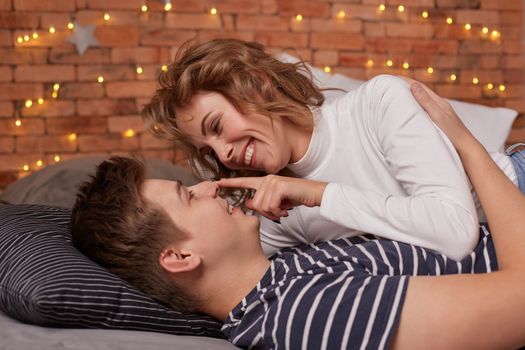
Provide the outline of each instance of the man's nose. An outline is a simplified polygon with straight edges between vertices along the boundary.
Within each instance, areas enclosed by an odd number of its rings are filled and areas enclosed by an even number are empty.
[[[195,196],[200,197],[210,197],[214,198],[218,196],[220,191],[220,188],[217,183],[210,181],[204,181],[202,182],[191,187],[190,186],[190,190],[194,193]]]

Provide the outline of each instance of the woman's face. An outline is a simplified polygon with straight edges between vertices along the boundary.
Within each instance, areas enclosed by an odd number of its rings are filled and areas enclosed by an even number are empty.
[[[271,119],[265,116],[256,114],[243,115],[225,98],[221,94],[214,92],[199,92],[193,96],[190,104],[186,107],[176,109],[176,118],[178,128],[191,139],[193,144],[198,148],[213,151],[222,164],[233,170],[243,169],[260,171],[270,174],[275,174],[285,167],[289,163],[295,161],[293,155],[294,151],[290,141],[290,123],[280,118],[274,118],[273,123]]]

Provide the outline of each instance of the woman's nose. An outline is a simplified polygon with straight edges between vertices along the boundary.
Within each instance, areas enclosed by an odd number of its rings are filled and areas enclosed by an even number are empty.
[[[210,181],[203,181],[189,188],[193,193],[196,197],[210,197],[214,198],[217,197],[220,191],[220,188],[217,183]]]
[[[221,148],[219,155],[221,162],[224,162],[223,163],[232,161],[234,152],[233,151],[233,145],[230,143],[226,143],[220,146]]]

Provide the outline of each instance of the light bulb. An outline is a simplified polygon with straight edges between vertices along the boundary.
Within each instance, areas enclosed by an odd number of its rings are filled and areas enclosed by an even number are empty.
[[[456,81],[457,79],[457,75],[455,74],[451,74],[450,77],[451,82],[452,81]]]
[[[405,6],[401,5],[398,6],[398,11],[402,13],[403,12],[405,11]]]
[[[379,8],[379,11],[383,12],[387,9],[386,8],[385,4],[380,4],[378,8]]]
[[[472,80],[472,82],[475,86],[476,85],[479,83],[479,79],[476,77],[475,76]]]
[[[210,14],[215,15],[218,13],[217,9],[215,8],[211,8],[210,13]]]
[[[421,13],[421,17],[425,19],[426,19],[430,16],[429,15],[428,11],[424,11]]]
[[[299,22],[303,20],[303,16],[301,14],[297,14],[299,15],[296,15],[295,20]]]
[[[55,27],[51,26],[49,29],[49,32],[52,34],[54,34],[56,31]]]
[[[409,69],[410,66],[408,62],[404,62],[402,66],[403,66],[404,69]]]
[[[101,74],[100,76],[98,76],[97,80],[99,83],[103,83],[104,82],[104,78]]]
[[[135,136],[135,131],[132,129],[127,129],[123,134],[123,136],[127,138],[131,138],[131,137]]]
[[[111,17],[110,16],[108,13],[105,13],[103,17],[105,21],[109,21]]]
[[[146,5],[142,5],[141,10],[143,12],[147,12],[148,10],[148,6]]]
[[[59,155],[55,155],[54,157],[54,161],[57,162],[61,161],[59,160],[61,159]]]
[[[471,24],[467,23],[468,24],[464,24],[466,25],[464,26],[466,30],[470,30],[472,28]]]
[[[337,18],[342,19],[344,19],[346,16],[346,14],[344,10],[340,10],[337,14]]]
[[[432,67],[428,67],[427,70],[428,73],[431,74],[435,71],[434,70]]]
[[[144,70],[143,69],[143,68],[139,66],[136,68],[136,72],[139,74],[142,74]]]
[[[331,72],[331,67],[327,66],[326,66],[323,68],[324,72],[329,73]]]
[[[450,25],[451,24],[453,23],[453,19],[451,17],[447,17],[446,22],[446,23]]]

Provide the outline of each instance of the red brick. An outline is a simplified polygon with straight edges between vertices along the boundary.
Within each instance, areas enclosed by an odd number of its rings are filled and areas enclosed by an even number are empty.
[[[128,138],[123,136],[119,134],[108,134],[104,135],[79,135],[77,139],[78,141],[80,151],[87,151],[91,152],[96,151],[109,151],[132,150],[138,149],[138,141],[137,137]]]
[[[481,9],[502,10],[522,10],[523,8],[523,1],[521,0],[507,0],[503,1],[497,0],[481,0]]]
[[[14,7],[16,11],[26,11],[43,12],[47,11],[60,12],[70,12],[75,11],[75,5],[74,1],[68,0],[55,0],[51,1],[33,0],[14,0]]]
[[[160,139],[161,138],[156,137],[150,133],[145,133],[140,135],[139,140],[141,149],[169,149],[173,147],[169,141]]]
[[[0,153],[12,153],[14,150],[15,142],[15,138],[13,137],[0,137]]]
[[[392,5],[397,5],[401,4],[406,6],[407,7],[434,7],[435,5],[435,1],[433,0],[387,0],[385,4]],[[376,1],[370,3],[377,3],[375,4],[385,3],[385,1],[383,0],[374,0]]]
[[[478,54],[492,54],[501,53],[502,49],[501,45],[495,45],[493,42],[481,40],[467,40],[469,41],[464,41],[460,44],[460,48],[459,53]]]
[[[524,53],[523,47],[523,43],[519,41],[509,41],[505,40],[502,44],[502,51],[507,54],[515,55],[516,54],[520,54]],[[500,51],[497,52],[501,52],[501,49]]]
[[[299,33],[267,32],[256,32],[255,36],[255,40],[261,43],[266,46],[283,47],[306,47],[308,44],[308,35],[305,33]]]
[[[525,57],[522,55],[506,55],[502,57],[503,63],[503,68],[510,69],[520,69],[524,67],[525,63]]]
[[[457,23],[464,24],[469,23],[471,24],[488,25],[500,24],[500,17],[499,12],[495,11],[481,10],[457,10],[455,13]]]
[[[332,19],[312,18],[311,25],[312,31],[317,32],[343,32],[358,33],[362,31],[363,27],[363,22],[360,20],[356,20],[348,19],[344,20],[336,19]]]
[[[339,64],[339,52],[334,50],[319,50],[314,53],[313,58],[313,62],[315,65],[326,66],[324,65],[333,66]]]
[[[12,1],[10,0],[0,0],[0,10],[3,11],[11,10],[12,8]]]
[[[124,1],[120,0],[86,0],[86,4],[88,8],[101,9],[105,10],[114,9],[125,9],[138,10],[144,4],[145,0],[128,0]]]
[[[106,26],[100,27],[100,26],[96,28],[96,38],[99,42],[101,46],[124,46],[137,45],[139,41],[139,33],[137,27],[129,26]]]
[[[385,22],[365,22],[364,25],[364,36],[367,37],[385,37],[386,27]]]
[[[520,27],[522,26],[517,26],[513,25],[511,26],[502,26],[500,30],[501,31],[501,35],[505,40],[509,40],[518,41],[523,37],[523,28]]]
[[[39,35],[38,40],[31,40],[20,44],[16,43],[16,47],[24,48],[29,47],[54,47],[59,45],[63,45],[67,38],[71,35],[67,29],[63,30],[57,28],[54,34],[49,33],[48,30],[40,30],[36,31]],[[28,34],[28,31],[21,31],[17,30],[15,33],[15,38]]]
[[[290,0],[278,0],[278,10],[280,15],[291,16],[296,16],[298,13],[305,17],[330,17],[330,4],[326,3],[321,3],[312,1],[300,0],[288,1]]]
[[[435,88],[436,93],[443,97],[459,99],[477,98],[481,97],[481,93],[482,91],[481,87],[477,86],[473,86],[472,84],[468,85],[456,85],[446,84],[448,85],[437,84]]]
[[[525,81],[525,71],[522,69],[511,69],[503,71],[503,81],[507,83],[524,83]]]
[[[261,8],[261,12],[264,14],[269,15],[277,14],[278,8],[277,0],[261,0],[260,3]]]
[[[476,77],[479,79],[480,85],[482,84],[498,82],[503,80],[503,75],[501,70],[465,70],[467,69],[461,71],[459,77],[461,82],[471,82],[474,77]]]
[[[139,22],[140,15],[138,11],[120,11],[112,10],[106,11],[88,10],[84,10],[76,13],[76,20],[83,25],[90,25],[94,24],[98,26],[103,26],[107,25],[116,26],[127,26],[132,25],[137,26]],[[104,14],[107,13],[110,15],[110,20],[106,22],[104,19]]]
[[[18,137],[16,141],[16,151],[19,153],[42,152],[42,151],[51,152],[75,151],[77,148],[76,141],[72,141],[67,138],[67,135],[53,136],[46,135],[37,137],[34,136]]]
[[[457,5],[457,0],[436,0],[436,4],[438,8],[456,8],[458,4]]]
[[[251,41],[255,40],[253,32],[243,31],[236,32],[224,31],[202,30],[198,34],[197,38],[201,42],[207,41],[220,38],[224,38],[237,39],[247,41]]]
[[[37,82],[53,82],[57,80],[57,77],[61,81],[71,81],[75,80],[75,71],[74,66],[70,65],[33,65],[31,66],[17,66],[15,70],[15,81],[24,82],[28,82],[32,81]]]
[[[38,17],[36,14],[28,13],[6,12],[0,12],[0,28],[13,29],[35,29],[38,25]]]
[[[168,13],[166,16],[165,24],[167,28],[186,29],[220,29],[222,26],[220,17],[209,14],[186,14]]]
[[[403,38],[399,39],[399,38],[394,39],[392,38],[366,38],[365,47],[365,51],[369,52],[378,53],[382,53],[409,52],[412,50],[412,46],[415,40]]]
[[[153,29],[145,32],[141,37],[141,44],[145,45],[174,46],[179,46],[185,42],[196,37],[196,31],[185,31],[170,29]]]
[[[337,17],[337,15],[340,11],[344,11],[346,15],[345,18],[350,19],[356,18],[368,21],[376,21],[380,20],[385,21],[406,21],[406,14],[399,14],[397,10],[389,9],[384,12],[380,12],[377,5],[346,4],[335,3],[332,9],[331,13],[332,17]]]
[[[178,0],[172,2],[173,9],[171,10],[174,12],[180,13],[181,12],[190,12],[197,13],[201,12],[206,11],[208,10],[207,6],[209,6],[209,2],[206,0]]]
[[[13,80],[13,77],[12,68],[8,66],[0,66],[0,82],[8,82]]]
[[[0,117],[12,117],[13,115],[14,110],[14,106],[13,102],[7,101],[0,101]]]
[[[39,119],[32,118],[28,119],[21,119],[22,123],[19,127],[15,123],[16,119],[8,118],[4,119],[0,119],[0,135],[35,135],[44,134],[44,124],[43,120]]]
[[[160,51],[158,47],[119,47],[111,49],[111,61],[114,63],[157,63],[161,62],[160,57]]]
[[[14,42],[11,31],[7,30],[0,30],[0,46],[13,46]]]
[[[96,62],[98,64],[106,64],[110,62],[110,50],[105,48],[94,48],[90,47],[83,55],[79,55],[75,47],[70,45],[64,45],[52,48],[49,55],[49,61],[52,63],[64,63],[87,64],[92,64]]]
[[[266,31],[264,30],[273,31],[287,31],[289,28],[289,23],[290,19],[288,17],[276,16],[247,15],[238,15],[236,23],[239,30],[251,30]]]
[[[40,18],[40,28],[48,28],[52,26],[56,28],[57,29],[65,29],[70,21],[71,19],[70,15],[66,13],[43,13]]]
[[[78,81],[97,81],[98,76],[102,75],[106,81],[113,81],[134,80],[136,75],[136,67],[133,65],[105,65],[101,66],[95,65],[84,65],[77,68]]]
[[[75,114],[75,103],[72,101],[56,99],[46,99],[42,105],[38,105],[34,100],[33,104],[30,108],[22,107],[21,112],[22,116],[27,117],[33,117],[40,116],[45,117],[66,116],[70,116]]]
[[[416,53],[444,54],[457,54],[459,47],[459,43],[455,40],[447,40],[434,39],[430,40],[414,40],[412,46],[413,44],[413,51]]]
[[[95,100],[77,100],[77,113],[84,116],[97,115],[117,115],[115,114],[123,115],[137,113],[138,111],[134,100],[130,99],[99,99]]]
[[[41,84],[21,83],[0,83],[0,100],[13,100],[20,99],[18,100],[33,99],[40,98],[43,94],[43,88]]]
[[[107,85],[107,95],[110,97],[151,97],[155,91],[157,87],[157,82],[153,81],[149,82],[139,82],[136,81],[132,82],[109,82]]]
[[[420,38],[426,38],[428,39],[432,37],[434,32],[433,26],[430,24],[410,24],[390,23],[386,23],[386,32],[387,36],[392,37]]]
[[[217,0],[213,2],[220,13],[234,13],[238,14],[253,13],[259,13],[260,7],[259,0]]]
[[[136,132],[143,132],[145,129],[143,120],[141,116],[136,115],[130,115],[126,116],[112,116],[108,118],[108,126],[109,132],[120,133],[130,129],[134,130]]]
[[[46,120],[46,129],[48,134],[67,134],[73,132],[78,132],[83,134],[100,133],[105,133],[107,130],[107,117],[96,116],[82,117],[76,116],[74,117],[50,118]]]
[[[141,74],[136,74],[136,80],[141,81],[150,81],[157,80],[159,76],[159,75],[162,71],[161,69],[161,65],[157,64],[151,64],[147,65],[141,64],[140,65],[143,69],[143,73]]]
[[[513,109],[517,111],[521,114],[525,113],[525,100],[522,98],[518,99],[506,100],[504,104],[505,107]]]
[[[508,143],[521,143],[525,142],[525,128],[520,128],[518,129],[512,129],[507,140]],[[518,110],[524,111],[523,110],[525,109],[523,104],[520,100],[520,102]],[[516,106],[516,104],[513,105]]]
[[[523,13],[520,11],[501,11],[500,14],[500,19],[501,23],[503,23],[507,25],[519,25],[523,24]]]
[[[339,49],[346,50],[360,50],[364,48],[365,43],[364,39],[361,35],[347,34],[318,33],[311,33],[311,47],[314,48]]]
[[[525,86],[518,84],[515,84],[511,85],[506,85],[506,89],[504,93],[504,97],[507,99],[522,98],[525,96]],[[499,91],[497,92],[501,94]]]
[[[78,98],[99,98],[104,96],[104,89],[103,84],[95,83],[67,83],[62,85],[59,92],[59,98],[71,99]]]
[[[0,170],[4,171],[7,170],[19,171],[23,171],[24,165],[29,164],[34,164],[37,160],[41,159],[41,154],[7,154],[5,155],[0,155]]]
[[[45,63],[47,59],[47,49],[37,48],[11,49],[6,49],[0,48],[0,56],[2,60],[2,63],[9,64],[34,64]]]
[[[480,58],[480,68],[483,69],[496,69],[502,67],[502,64],[503,60],[507,57],[503,56],[503,57],[499,55],[485,55],[481,57]],[[518,68],[522,66],[523,65],[523,61],[519,61],[520,64]],[[509,68],[511,67],[506,67]]]

